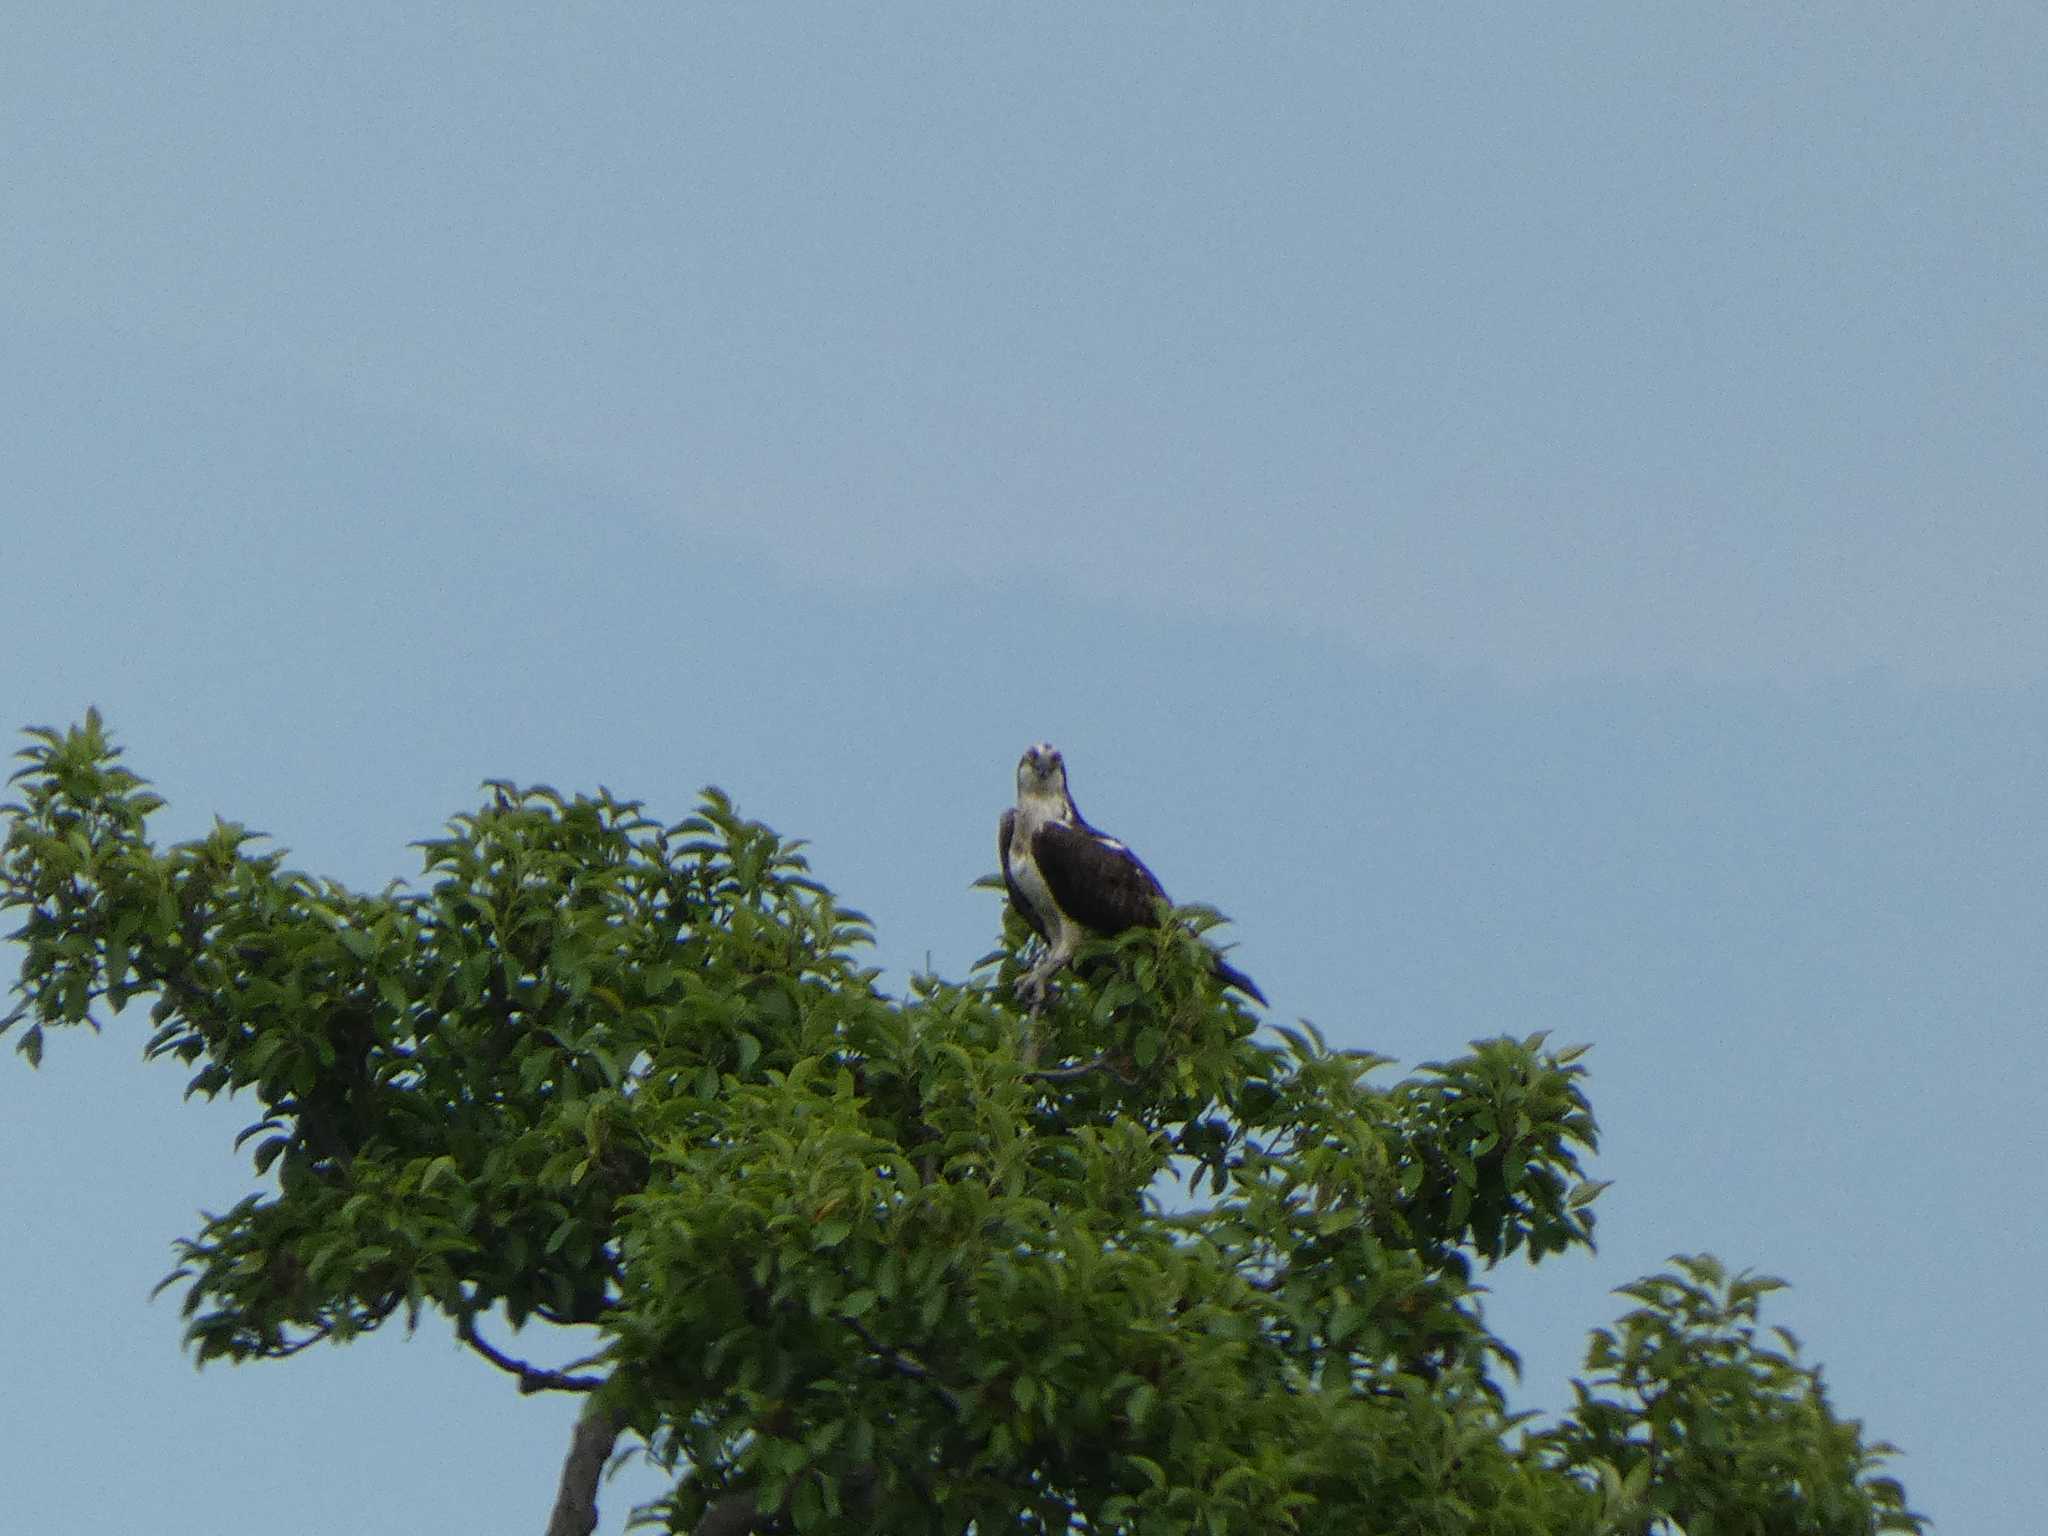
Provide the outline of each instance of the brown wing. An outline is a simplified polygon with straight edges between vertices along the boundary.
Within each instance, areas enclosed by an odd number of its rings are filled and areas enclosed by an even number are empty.
[[[1038,866],[1061,909],[1084,926],[1100,934],[1113,934],[1156,921],[1156,903],[1165,896],[1159,883],[1146,866],[1120,842],[1089,829],[1049,822],[1036,833],[1031,850]]]

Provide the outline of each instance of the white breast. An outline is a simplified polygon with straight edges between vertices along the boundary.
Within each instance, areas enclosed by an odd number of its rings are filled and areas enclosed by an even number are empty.
[[[1032,854],[1033,841],[1038,830],[1056,817],[1047,815],[1043,809],[1027,802],[1019,806],[1008,852],[1008,875],[1022,893],[1026,902],[1038,918],[1050,941],[1057,944],[1070,922],[1059,907]]]

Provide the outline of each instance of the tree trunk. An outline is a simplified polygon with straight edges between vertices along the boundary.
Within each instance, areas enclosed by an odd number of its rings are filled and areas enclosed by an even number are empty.
[[[598,1522],[597,1487],[622,1426],[618,1415],[605,1404],[602,1393],[592,1395],[576,1425],[560,1479],[557,1499],[544,1536],[592,1536]]]

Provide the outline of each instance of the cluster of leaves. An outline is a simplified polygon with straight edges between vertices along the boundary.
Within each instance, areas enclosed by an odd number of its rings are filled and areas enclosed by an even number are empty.
[[[592,1390],[677,1478],[648,1518],[676,1530],[708,1529],[716,1512],[802,1531],[1483,1532],[1822,1530],[1918,1529],[1855,1427],[1831,1418],[1815,1381],[1745,1332],[1755,1289],[1721,1297],[1705,1273],[1646,1282],[1645,1309],[1594,1341],[1595,1383],[1561,1427],[1533,1436],[1504,1407],[1497,1374],[1514,1356],[1484,1325],[1472,1267],[1591,1243],[1596,1183],[1580,1167],[1596,1138],[1577,1053],[1504,1037],[1382,1088],[1383,1058],[1331,1049],[1310,1030],[1262,1037],[1240,1002],[1218,990],[1199,912],[1098,945],[1035,1023],[1011,1004],[1022,925],[967,985],[923,977],[894,999],[856,959],[867,925],[808,876],[800,851],[708,790],[697,815],[663,826],[632,802],[491,784],[486,802],[425,844],[424,890],[363,895],[291,870],[234,824],[160,851],[145,830],[158,799],[126,769],[95,716],[71,732],[34,731],[0,854],[0,905],[21,910],[20,1048],[35,1060],[47,1029],[149,999],[152,1053],[187,1063],[193,1091],[251,1100],[255,1191],[181,1243],[191,1339],[200,1357],[268,1358],[431,1310],[526,1389]],[[588,1376],[527,1366],[483,1337],[499,1310],[511,1325],[594,1324],[604,1342]]]
[[[1908,1511],[1902,1485],[1878,1470],[1896,1448],[1863,1440],[1860,1425],[1834,1416],[1817,1369],[1800,1363],[1798,1340],[1783,1327],[1769,1330],[1775,1345],[1759,1339],[1761,1297],[1784,1286],[1773,1278],[1728,1272],[1710,1256],[1677,1256],[1674,1269],[1620,1289],[1640,1304],[1613,1329],[1594,1330],[1586,1359],[1590,1380],[1575,1383],[1576,1408],[1547,1439],[1563,1464],[1611,1467],[1610,1486],[1626,1486],[1637,1514],[1626,1530],[1679,1529],[1696,1536],[1859,1536],[1873,1530],[1918,1531],[1922,1521]]]

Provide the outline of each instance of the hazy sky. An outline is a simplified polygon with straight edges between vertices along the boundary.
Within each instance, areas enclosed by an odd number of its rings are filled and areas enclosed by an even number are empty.
[[[998,931],[983,874],[1018,750],[1043,736],[1066,747],[1083,809],[1143,851],[1177,897],[1220,905],[1276,1012],[1415,1063],[1503,1029],[1591,1041],[1604,1196],[1599,1255],[1496,1272],[1492,1316],[1528,1360],[1527,1401],[1553,1407],[1612,1286],[1701,1247],[1794,1281],[1772,1310],[1825,1364],[1839,1407],[1905,1447],[1906,1486],[1945,1531],[2017,1529],[2037,1514],[2042,1322],[2048,783],[2048,14],[2033,6],[1619,6],[1420,17],[1341,6],[624,7],[14,7],[0,58],[1,727],[73,720],[96,701],[189,836],[216,811],[274,832],[301,866],[380,888],[487,775],[616,789],[677,818],[706,781],[813,848],[819,875],[880,922],[882,962],[962,974]],[[433,1326],[275,1365],[191,1372],[173,1297],[147,1302],[175,1236],[247,1192],[239,1106],[183,1105],[176,1069],[140,1067],[140,1015],[101,1038],[56,1037],[42,1073],[0,1060],[0,1474],[23,1530],[295,1533],[538,1528],[575,1404],[523,1398]],[[602,1530],[617,1533],[644,1475],[613,1491]]]

